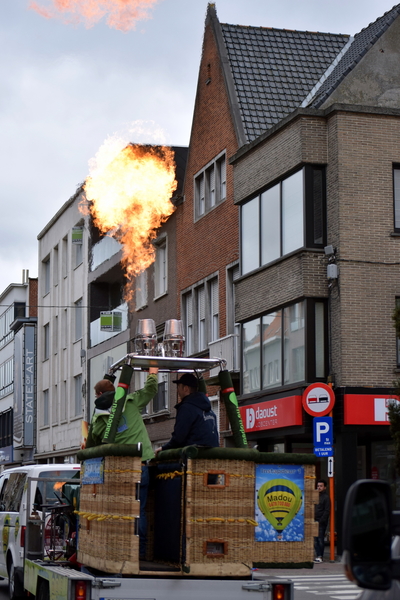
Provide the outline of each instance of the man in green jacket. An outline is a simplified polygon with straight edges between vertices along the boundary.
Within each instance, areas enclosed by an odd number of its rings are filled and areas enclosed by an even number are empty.
[[[141,413],[143,409],[158,392],[158,368],[149,368],[149,374],[143,388],[131,394],[127,395],[124,408],[119,422],[115,439],[116,444],[142,444],[142,472],[140,486],[140,511],[139,534],[140,543],[139,552],[141,559],[145,559],[147,535],[147,529],[146,506],[149,482],[149,474],[147,464],[155,455]],[[104,393],[96,398],[95,403],[96,408],[93,417],[86,447],[101,445],[108,420],[113,399],[113,394],[107,398],[103,400]]]

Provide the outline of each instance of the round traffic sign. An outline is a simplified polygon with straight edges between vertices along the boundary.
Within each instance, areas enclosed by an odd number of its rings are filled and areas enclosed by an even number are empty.
[[[331,387],[323,383],[313,383],[304,390],[302,400],[304,410],[312,416],[322,417],[328,414],[332,410],[335,403],[335,395]]]

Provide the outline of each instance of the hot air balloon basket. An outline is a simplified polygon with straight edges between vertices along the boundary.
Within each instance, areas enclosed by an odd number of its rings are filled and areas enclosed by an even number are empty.
[[[251,563],[251,553],[253,545],[254,531],[254,464],[248,461],[236,460],[209,460],[193,459],[188,461],[186,488],[186,563],[190,565],[191,574],[202,575],[235,575],[240,576],[248,574]]]
[[[230,570],[251,568],[254,563],[266,562],[280,564],[313,562],[314,554],[314,535],[317,535],[314,519],[315,487],[314,465],[304,465],[304,535],[302,541],[265,542],[256,541],[255,530],[257,523],[255,519],[255,482],[256,464],[250,461],[232,460],[207,460],[193,459],[188,461],[186,488],[186,564],[190,565],[191,574],[201,575],[222,574],[230,575]]]
[[[141,474],[141,457],[132,457],[107,456],[103,459],[104,471],[104,478],[103,483],[93,483],[81,486],[79,514],[78,561],[86,565],[108,573],[134,574],[139,572],[139,543],[138,530],[140,506],[139,499],[139,486]]]

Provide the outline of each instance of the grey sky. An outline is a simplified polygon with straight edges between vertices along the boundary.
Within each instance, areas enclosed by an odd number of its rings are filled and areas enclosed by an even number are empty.
[[[46,19],[28,8],[30,0],[1,0],[0,16],[0,199],[4,226],[0,242],[0,293],[11,283],[21,283],[22,269],[29,269],[31,277],[37,277],[37,235],[88,174],[88,163],[108,136],[118,133],[126,135],[133,142],[161,142],[174,145],[188,145],[207,4],[207,0],[159,0],[150,12],[152,19],[138,22],[135,29],[125,33],[108,27],[103,21],[90,28],[68,25],[57,19]],[[290,29],[354,34],[391,8],[396,3],[390,0],[234,0],[216,0],[216,7],[220,22]],[[46,0],[36,0],[39,4],[46,5]]]

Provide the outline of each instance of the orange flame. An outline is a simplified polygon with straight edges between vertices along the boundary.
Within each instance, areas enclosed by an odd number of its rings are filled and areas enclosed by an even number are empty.
[[[101,20],[105,15],[109,15],[106,21],[108,26],[125,32],[136,27],[136,22],[150,18],[149,11],[159,0],[49,0],[52,4],[49,10],[33,0],[29,4],[29,9],[33,10],[42,16],[48,19],[58,17],[62,17],[65,23],[69,23],[78,24],[83,20],[87,28],[91,27]]]
[[[157,230],[174,211],[174,206],[170,200],[176,187],[174,154],[170,147],[133,144],[129,144],[108,163],[104,155],[107,151],[106,144],[96,158],[96,162],[84,185],[86,199],[91,203],[89,208],[96,226],[104,233],[110,232],[122,245],[122,261],[129,283],[155,261],[155,252],[152,242],[157,234]],[[126,300],[132,301],[132,292],[127,285]]]

